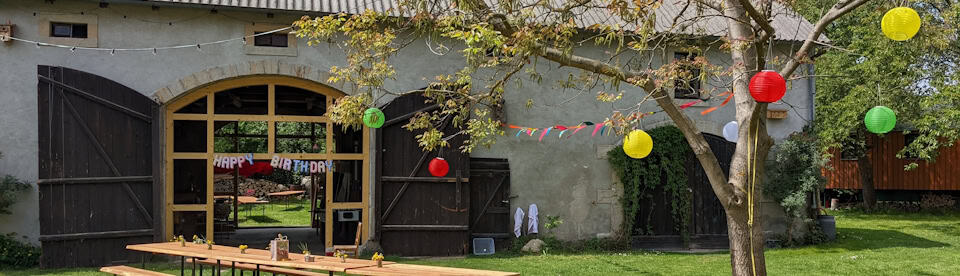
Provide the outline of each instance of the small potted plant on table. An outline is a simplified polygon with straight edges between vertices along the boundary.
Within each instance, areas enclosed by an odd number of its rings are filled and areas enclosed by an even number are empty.
[[[381,253],[377,252],[372,256],[372,260],[376,261],[377,267],[382,267],[382,262],[384,258],[384,257]]]
[[[299,249],[301,250],[304,255],[304,261],[307,262],[314,262],[315,260],[315,256],[312,256],[310,250],[309,252],[308,244],[302,241],[299,245]]]
[[[334,256],[340,259],[342,263],[345,263],[346,261],[347,254],[343,252],[340,250],[336,250],[334,254]]]

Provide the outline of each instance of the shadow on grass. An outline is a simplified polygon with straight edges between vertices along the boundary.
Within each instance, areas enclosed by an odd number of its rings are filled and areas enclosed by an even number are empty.
[[[297,206],[293,206],[286,208],[280,211],[283,211],[281,212],[296,211],[300,211],[306,209],[304,206],[298,205]]]
[[[950,244],[939,242],[893,230],[868,229],[854,228],[837,228],[838,238],[837,242],[832,242],[820,245],[820,249],[839,249],[856,250],[877,249],[898,247],[915,248],[931,248],[952,246]]]
[[[247,221],[251,221],[259,223],[276,223],[281,222],[268,216],[248,216],[244,218]]]

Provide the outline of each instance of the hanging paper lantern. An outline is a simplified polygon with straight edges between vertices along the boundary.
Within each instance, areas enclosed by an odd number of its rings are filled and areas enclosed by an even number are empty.
[[[633,130],[625,137],[623,147],[625,153],[629,156],[636,159],[642,159],[649,155],[652,150],[653,144],[651,136],[642,130]]]
[[[738,138],[738,122],[736,121],[733,121],[729,122],[725,125],[724,126],[722,130],[723,137],[727,140],[731,142],[737,142]]]
[[[428,169],[431,174],[436,177],[442,177],[446,176],[449,170],[449,166],[448,162],[443,159],[438,157],[431,160],[428,166]]]
[[[889,10],[883,17],[881,23],[882,32],[889,38],[896,41],[904,41],[913,37],[919,30],[921,26],[921,19],[916,11],[910,8],[904,7],[900,7]]]
[[[369,108],[364,111],[363,120],[364,124],[368,127],[373,128],[380,128],[384,123],[385,119],[385,115],[380,109],[376,108]]]
[[[884,106],[877,106],[870,109],[866,114],[864,120],[865,125],[868,130],[873,133],[880,134],[886,133],[892,130],[896,124],[896,113],[891,109]]]
[[[772,103],[781,99],[784,95],[786,91],[786,86],[784,78],[778,73],[772,70],[763,70],[752,77],[749,84],[749,90],[751,95],[757,102],[766,103]]]

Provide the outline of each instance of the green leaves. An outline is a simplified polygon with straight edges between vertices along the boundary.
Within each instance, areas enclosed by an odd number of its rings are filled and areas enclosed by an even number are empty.
[[[16,178],[10,175],[4,175],[0,180],[0,214],[12,214],[9,208],[21,198],[23,192],[32,189],[32,185],[29,183]]]
[[[925,22],[919,34],[909,41],[898,42],[885,38],[880,30],[879,22],[884,12],[895,6],[887,2],[871,2],[838,20],[828,28],[826,34],[835,46],[816,59],[816,83],[816,127],[824,151],[850,144],[862,144],[864,137],[856,133],[862,130],[863,117],[867,110],[877,105],[886,105],[897,112],[898,128],[919,133],[920,137],[901,151],[898,157],[908,154],[929,160],[936,157],[939,148],[951,144],[960,137],[960,131],[956,122],[960,121],[960,92],[954,87],[958,78],[956,65],[960,63],[960,44],[957,40],[957,17],[960,13],[960,5],[954,1],[942,2],[915,2],[909,5],[919,11]],[[833,4],[818,0],[804,0],[796,3],[800,12],[811,18],[817,16],[820,7]]]
[[[663,126],[647,131],[654,140],[653,149],[650,155],[643,159],[637,159],[631,158],[624,153],[621,145],[610,150],[607,154],[609,162],[624,186],[624,194],[621,200],[624,212],[623,234],[632,235],[654,235],[648,224],[648,229],[635,229],[634,224],[638,217],[644,215],[639,213],[640,206],[642,201],[648,201],[653,197],[652,192],[659,186],[665,184],[664,189],[671,198],[671,212],[674,218],[676,229],[684,238],[688,238],[687,224],[689,224],[691,195],[688,186],[685,163],[692,150],[687,143],[681,131],[676,126]],[[666,181],[661,180],[661,175],[666,175]]]
[[[776,146],[774,161],[768,165],[768,176],[763,186],[763,193],[777,201],[784,209],[787,214],[795,218],[805,218],[807,210],[807,195],[822,188],[826,181],[821,173],[821,168],[827,165],[828,158],[821,154],[816,135],[808,132],[800,132],[793,134]]]

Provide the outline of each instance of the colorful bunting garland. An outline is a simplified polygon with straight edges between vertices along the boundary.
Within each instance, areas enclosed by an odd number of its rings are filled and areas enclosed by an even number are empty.
[[[553,130],[559,130],[558,139],[562,139],[565,133],[570,130],[574,131],[566,137],[571,137],[581,130],[594,126],[590,136],[595,138],[599,132],[599,136],[609,135],[612,133],[609,129],[613,127],[613,120],[609,119],[597,124],[589,121],[585,121],[576,125],[558,125],[542,128],[527,127],[510,124],[502,124],[506,127],[517,130],[515,137],[519,137],[522,134],[533,137],[536,132],[542,130],[537,139],[541,142]],[[729,103],[734,93],[727,91],[717,95],[721,97],[726,96],[724,100],[720,105],[708,108],[699,113],[704,115],[713,112]],[[625,120],[632,121],[639,120],[643,118],[664,111],[641,112],[632,112]],[[688,108],[704,101],[705,100],[694,100],[678,106],[682,110]]]

